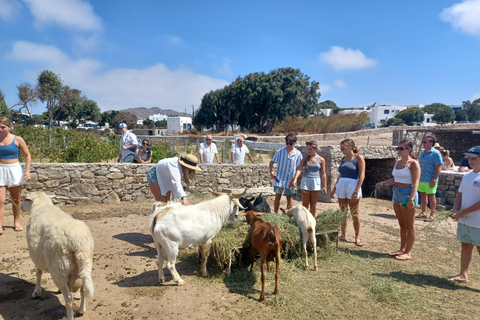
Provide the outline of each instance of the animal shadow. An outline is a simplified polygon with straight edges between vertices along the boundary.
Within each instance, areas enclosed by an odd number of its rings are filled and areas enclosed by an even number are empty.
[[[127,242],[147,250],[142,250],[125,254],[128,256],[137,256],[152,257],[156,255],[156,251],[154,247],[147,245],[148,244],[153,244],[153,239],[150,234],[146,234],[135,232],[130,233],[125,233],[114,235],[113,238]]]

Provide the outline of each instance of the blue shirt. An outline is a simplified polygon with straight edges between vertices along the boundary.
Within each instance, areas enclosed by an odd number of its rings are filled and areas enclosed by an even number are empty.
[[[279,187],[288,188],[288,185],[293,178],[303,158],[301,152],[296,149],[292,156],[289,157],[285,146],[277,151],[272,160],[275,163],[277,163],[276,175],[277,179],[274,180],[274,187]]]
[[[433,147],[429,152],[422,151],[419,161],[420,167],[421,169],[420,182],[429,182],[433,179],[436,169],[436,165],[443,163],[442,156],[440,152]],[[436,182],[438,182],[438,178],[437,176]]]

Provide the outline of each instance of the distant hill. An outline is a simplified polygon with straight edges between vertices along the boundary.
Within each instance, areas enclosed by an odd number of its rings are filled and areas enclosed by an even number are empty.
[[[183,112],[179,112],[171,109],[161,109],[157,107],[147,108],[143,107],[140,107],[136,108],[130,108],[122,110],[123,111],[129,112],[135,114],[140,119],[148,119],[149,116],[156,114],[163,114],[169,116],[173,115],[176,116],[182,116],[191,117],[191,114]]]

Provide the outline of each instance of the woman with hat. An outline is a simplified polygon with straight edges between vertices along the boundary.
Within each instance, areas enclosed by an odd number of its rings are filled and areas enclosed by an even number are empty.
[[[170,200],[172,196],[176,199],[181,199],[184,205],[189,205],[182,183],[183,182],[188,185],[194,181],[195,171],[203,171],[198,166],[198,160],[196,156],[188,154],[184,157],[176,157],[163,159],[158,162],[156,166],[152,167],[147,174],[147,183],[156,201],[166,202]]]

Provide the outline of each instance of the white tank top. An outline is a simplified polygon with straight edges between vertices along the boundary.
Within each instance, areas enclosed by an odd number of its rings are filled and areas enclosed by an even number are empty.
[[[411,184],[413,183],[412,178],[411,172],[409,168],[411,161],[410,161],[406,163],[406,167],[402,169],[396,169],[397,162],[394,166],[392,173],[393,177],[394,177],[394,181],[398,183]]]

